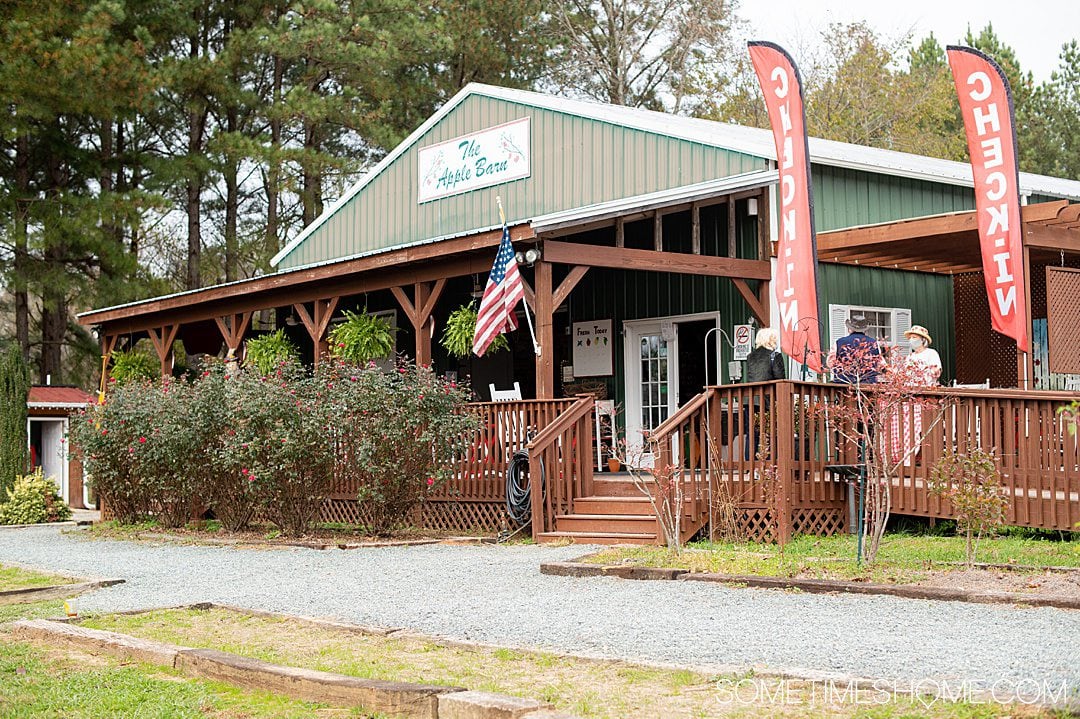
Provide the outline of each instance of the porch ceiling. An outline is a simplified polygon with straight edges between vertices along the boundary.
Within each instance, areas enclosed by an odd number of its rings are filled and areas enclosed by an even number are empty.
[[[817,236],[819,261],[946,274],[956,274],[982,271],[976,211],[966,211],[821,233]],[[1080,205],[1061,200],[1022,207],[1025,245],[1030,248],[1033,260],[1056,258],[1060,252],[1080,253]]]

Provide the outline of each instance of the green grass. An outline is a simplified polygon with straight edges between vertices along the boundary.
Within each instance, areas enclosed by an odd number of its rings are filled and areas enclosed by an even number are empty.
[[[630,564],[655,567],[680,567],[691,571],[764,576],[794,576],[832,578],[857,578],[888,582],[918,581],[930,570],[964,569],[958,566],[952,567],[946,563],[962,563],[965,558],[964,538],[890,533],[884,538],[875,565],[859,567],[855,565],[856,541],[850,534],[828,537],[798,536],[782,548],[769,544],[709,543],[692,543],[678,556],[662,547],[628,547],[605,550],[584,560],[589,563],[608,564]],[[977,561],[1012,565],[1080,567],[1080,541],[1051,541],[1014,536],[1003,536],[984,540],[979,544]]]
[[[860,717],[864,708],[856,705],[823,706],[815,703],[812,687],[797,682],[791,683],[790,703],[769,707],[767,712],[743,706],[720,706],[717,686],[746,677],[717,676],[689,670],[649,667],[617,662],[593,662],[541,652],[501,648],[446,646],[425,639],[366,636],[269,617],[252,617],[215,608],[209,611],[163,610],[137,615],[113,615],[88,618],[83,625],[191,647],[213,648],[276,663],[340,673],[357,677],[440,684],[534,698],[553,703],[557,709],[588,719],[689,719],[693,717],[769,716],[792,717]],[[1016,717],[1045,716],[1033,708],[941,702],[928,709],[902,698],[875,710],[877,717],[924,717],[953,716],[965,719],[1000,716],[1004,710]],[[779,680],[761,679],[774,694]]]
[[[60,617],[65,615],[62,599],[7,605],[0,605],[0,624],[23,619],[34,619]]]
[[[50,586],[73,583],[73,579],[45,573],[9,566],[0,565],[0,591]]]
[[[57,654],[26,643],[0,643],[0,715],[8,719],[94,719],[140,717],[163,719],[245,718],[250,719],[300,719],[314,716],[333,717],[370,717],[360,711],[328,710],[324,705],[299,701],[263,692],[248,692],[223,683],[185,678],[176,672],[147,665],[124,664],[86,654]]]

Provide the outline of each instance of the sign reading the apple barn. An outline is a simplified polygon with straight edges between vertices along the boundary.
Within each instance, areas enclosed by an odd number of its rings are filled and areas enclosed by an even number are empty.
[[[612,357],[613,343],[612,320],[595,321],[574,323],[572,327],[573,345],[573,364],[575,377],[607,376],[613,374]]]
[[[420,149],[418,153],[418,204],[441,198],[528,177],[531,173],[530,132],[530,119],[527,117]]]

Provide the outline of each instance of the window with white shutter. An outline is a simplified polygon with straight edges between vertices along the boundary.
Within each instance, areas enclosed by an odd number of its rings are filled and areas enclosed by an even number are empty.
[[[836,341],[848,333],[845,323],[852,315],[862,314],[869,320],[869,327],[866,334],[884,344],[897,346],[901,357],[906,357],[910,351],[903,334],[911,327],[911,310],[907,308],[890,308],[850,305],[829,304],[830,351],[834,349]]]

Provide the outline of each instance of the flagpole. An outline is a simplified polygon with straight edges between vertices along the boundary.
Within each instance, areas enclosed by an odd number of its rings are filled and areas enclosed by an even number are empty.
[[[529,312],[527,299],[523,298],[522,303],[533,344],[535,355],[539,357],[542,353],[542,349],[536,339],[533,323]],[[501,196],[497,195],[496,200],[501,222],[504,228],[506,225],[506,221],[505,214],[501,200]]]

